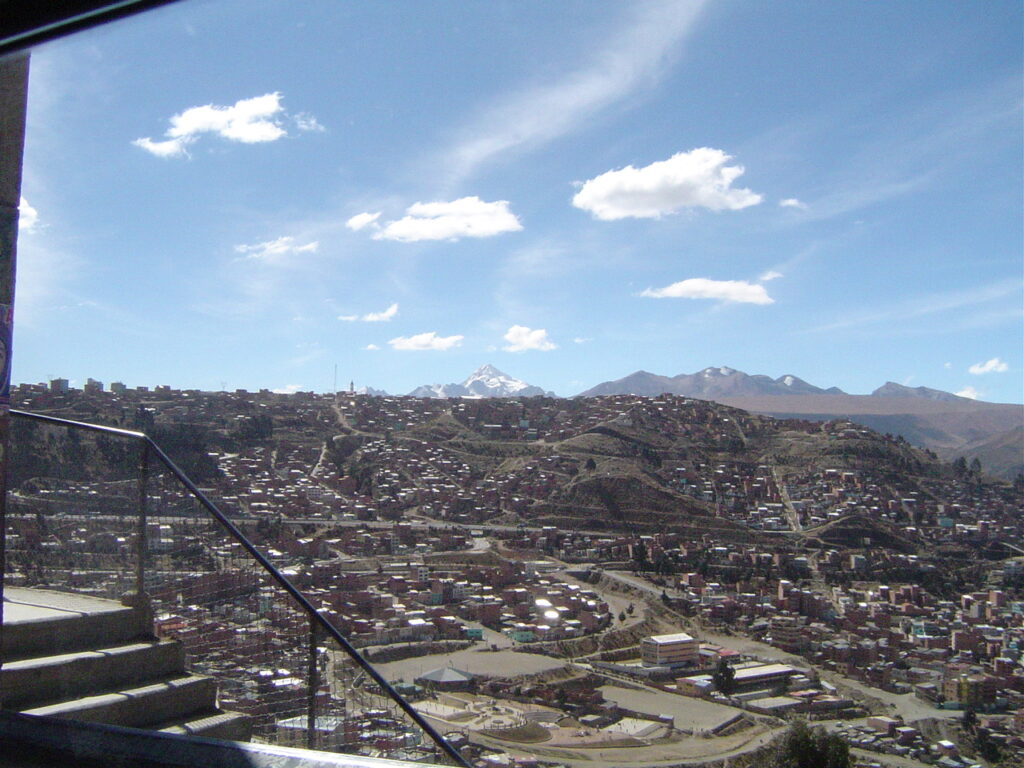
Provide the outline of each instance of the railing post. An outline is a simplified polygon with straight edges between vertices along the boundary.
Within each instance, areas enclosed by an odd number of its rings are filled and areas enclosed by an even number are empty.
[[[146,563],[148,555],[147,513],[150,445],[148,439],[142,436],[140,442],[140,451],[138,484],[138,496],[136,513],[135,558],[135,588],[122,595],[121,602],[136,609],[141,631],[148,633],[153,631],[153,616],[152,607],[146,589]]]
[[[3,634],[3,596],[6,567],[7,512],[6,503],[10,453],[10,396],[11,346],[13,331],[13,313],[15,294],[16,257],[28,86],[29,57],[27,53],[0,60],[0,667],[5,662],[2,650]],[[4,691],[0,688],[0,704]]]
[[[138,487],[137,523],[136,548],[136,580],[135,591],[140,599],[144,599],[146,595],[145,574],[146,559],[148,554],[147,525],[148,482],[149,468],[149,444],[144,439],[141,443],[141,452],[139,468]]]
[[[319,674],[317,648],[317,641],[318,637],[317,626],[311,615],[309,621],[307,683],[308,698],[307,703],[307,732],[306,745],[307,749],[317,749],[317,697],[319,686]]]

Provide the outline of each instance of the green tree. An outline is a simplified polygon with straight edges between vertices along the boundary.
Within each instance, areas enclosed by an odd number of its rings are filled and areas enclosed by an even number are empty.
[[[716,689],[727,696],[732,694],[735,688],[735,671],[725,658],[720,658],[717,668],[712,676]]]
[[[978,720],[976,712],[973,707],[968,706],[968,707],[964,709],[961,719],[961,726],[965,731],[973,733],[977,724]]]
[[[643,542],[638,542],[633,548],[633,554],[634,566],[636,570],[643,571],[647,570],[649,563],[647,549]]]
[[[811,729],[802,721],[793,724],[784,736],[780,739],[768,764],[769,768],[851,768],[852,764],[848,743],[840,735],[828,733],[820,728]]]
[[[975,748],[979,756],[990,763],[996,763],[1001,760],[1002,754],[998,743],[991,739],[987,732],[979,732],[974,741]]]

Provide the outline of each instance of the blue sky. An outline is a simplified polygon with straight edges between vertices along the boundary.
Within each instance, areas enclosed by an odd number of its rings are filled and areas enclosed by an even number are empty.
[[[32,382],[56,376],[204,388],[332,389],[334,377],[402,394],[423,383],[458,381],[484,362],[563,396],[641,369],[669,375],[720,365],[866,393],[890,379],[1008,402],[1022,402],[1024,276],[1021,3],[617,2],[365,3],[193,0],[41,47],[33,53],[19,263],[13,379]]]

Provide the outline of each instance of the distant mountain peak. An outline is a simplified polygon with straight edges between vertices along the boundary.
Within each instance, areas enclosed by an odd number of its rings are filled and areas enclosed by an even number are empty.
[[[951,393],[923,386],[911,387],[890,381],[886,383],[872,392],[870,396],[891,397],[915,397],[946,402],[960,402],[968,399]]]
[[[484,376],[498,376],[507,377],[507,374],[501,371],[491,364],[490,363],[486,363],[474,371],[469,378]]]
[[[517,391],[529,387],[527,383],[510,376],[490,364],[485,364],[472,373],[462,382],[462,386],[472,389],[475,383],[490,389],[502,389],[510,391]]]
[[[489,363],[479,367],[461,383],[425,385],[416,388],[409,394],[416,397],[445,398],[454,397],[473,398],[554,396],[554,394],[504,373]]]

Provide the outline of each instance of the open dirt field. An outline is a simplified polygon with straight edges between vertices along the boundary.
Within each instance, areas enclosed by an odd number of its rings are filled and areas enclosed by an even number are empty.
[[[698,733],[715,728],[740,714],[740,710],[711,702],[653,690],[649,691],[634,690],[611,685],[607,685],[600,688],[606,699],[615,702],[620,706],[631,710],[653,715],[670,714],[674,716],[676,729]]]

